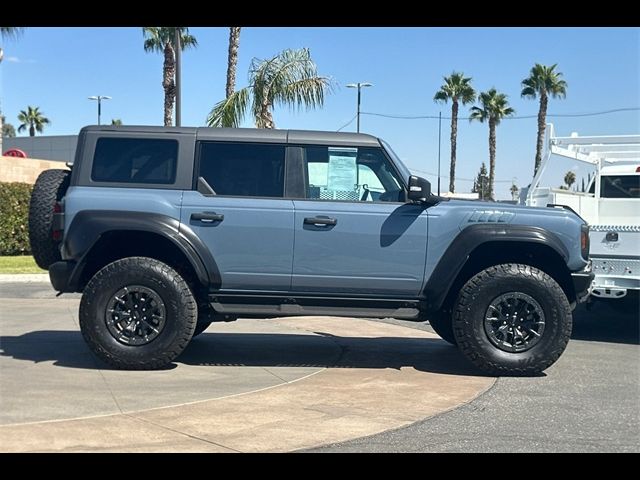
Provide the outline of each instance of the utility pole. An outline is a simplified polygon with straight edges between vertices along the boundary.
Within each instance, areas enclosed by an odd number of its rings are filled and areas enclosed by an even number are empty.
[[[366,82],[359,82],[357,83],[347,84],[346,86],[349,88],[357,88],[357,132],[360,133],[360,116],[361,94],[361,88],[373,86],[373,84]]]

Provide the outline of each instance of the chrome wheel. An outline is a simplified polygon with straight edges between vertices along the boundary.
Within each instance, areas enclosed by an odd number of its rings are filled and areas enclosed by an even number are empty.
[[[545,326],[545,317],[541,305],[532,297],[522,292],[509,292],[496,297],[486,310],[484,322],[484,329],[491,343],[501,350],[514,353],[526,351],[533,347],[542,337]]]
[[[166,322],[166,311],[165,304],[157,293],[148,287],[135,285],[125,287],[115,293],[108,303],[106,310],[106,325],[110,333],[117,341],[126,345],[140,346],[153,341],[162,331]]]

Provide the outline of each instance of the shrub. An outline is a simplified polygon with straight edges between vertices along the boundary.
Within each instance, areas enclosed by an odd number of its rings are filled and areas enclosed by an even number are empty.
[[[23,255],[30,254],[30,248],[28,230],[28,214],[32,185],[25,183],[8,183],[0,182],[0,255]]]

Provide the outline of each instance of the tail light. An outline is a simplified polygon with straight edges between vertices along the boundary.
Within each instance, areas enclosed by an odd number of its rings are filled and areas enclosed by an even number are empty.
[[[590,247],[589,230],[589,225],[585,224],[581,226],[581,236],[580,240],[581,250],[581,254],[584,259],[588,259]]]

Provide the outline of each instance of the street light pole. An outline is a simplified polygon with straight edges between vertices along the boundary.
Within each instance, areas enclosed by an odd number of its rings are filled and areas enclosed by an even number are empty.
[[[439,121],[438,126],[438,173],[437,186],[438,196],[440,196],[441,190],[441,112],[439,112],[439,118],[438,116]]]
[[[345,85],[349,88],[357,88],[357,132],[360,133],[360,116],[361,94],[361,88],[373,86],[373,84],[366,82],[359,82]]]
[[[100,95],[96,96],[91,96],[87,98],[90,100],[97,100],[98,125],[102,124],[101,123],[101,101],[104,100],[109,100],[113,97],[107,96]]]

